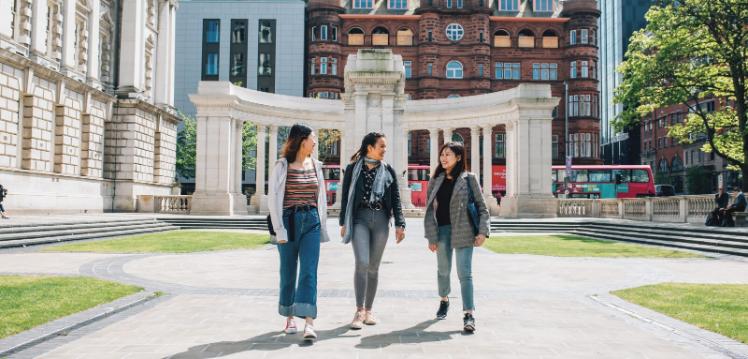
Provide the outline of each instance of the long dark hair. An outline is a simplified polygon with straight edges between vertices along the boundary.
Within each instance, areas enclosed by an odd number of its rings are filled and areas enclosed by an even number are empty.
[[[354,162],[360,159],[365,157],[368,151],[368,146],[375,146],[377,142],[380,138],[386,138],[385,134],[380,132],[371,132],[363,137],[360,148],[355,152],[351,158],[351,162]]]
[[[294,124],[290,129],[288,137],[285,142],[282,148],[282,156],[285,157],[288,162],[294,162],[302,141],[306,139],[310,136],[313,131],[310,127],[302,124]]]
[[[445,149],[450,149],[458,158],[457,162],[449,174],[453,178],[458,177],[462,172],[467,170],[465,163],[465,152],[463,143],[459,142],[447,142],[442,145],[439,151],[439,157]],[[446,172],[446,171],[439,162],[434,170],[433,178],[438,177],[442,173]]]

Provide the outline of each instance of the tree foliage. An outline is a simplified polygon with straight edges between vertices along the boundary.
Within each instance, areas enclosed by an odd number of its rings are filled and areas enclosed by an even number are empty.
[[[732,169],[741,169],[744,178],[748,178],[748,133],[746,129],[746,110],[748,103],[746,96],[746,63],[748,52],[748,0],[661,0],[647,12],[647,26],[632,35],[626,57],[619,70],[623,75],[623,81],[616,91],[615,101],[624,105],[624,111],[616,121],[616,125],[619,129],[638,122],[641,118],[660,108],[680,104],[688,107],[689,113],[684,123],[672,126],[668,134],[683,143],[692,143],[695,138],[707,138],[702,151],[715,153],[726,160]],[[715,99],[723,104],[711,113],[703,103],[703,99]],[[744,181],[744,189],[748,189],[748,181]]]

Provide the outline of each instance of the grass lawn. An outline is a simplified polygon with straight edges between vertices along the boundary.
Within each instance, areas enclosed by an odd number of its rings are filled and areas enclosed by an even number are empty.
[[[7,337],[59,318],[76,313],[113,300],[141,291],[142,288],[91,278],[81,277],[22,276],[0,276],[0,338]]]
[[[646,257],[669,258],[703,258],[703,256],[688,252],[620,242],[599,240],[575,235],[560,234],[558,235],[541,235],[493,236],[487,240],[485,246],[496,253],[515,254],[528,254],[565,257]]]
[[[697,284],[666,283],[616,291],[612,293],[626,300],[662,313],[675,318],[748,344],[748,285],[717,285]]]
[[[269,234],[247,233],[223,231],[176,230],[165,232],[155,233],[112,239],[65,244],[57,246],[46,247],[43,251],[52,252],[87,252],[110,253],[151,253],[155,252],[182,253],[237,249],[246,249],[255,248],[269,243]]]

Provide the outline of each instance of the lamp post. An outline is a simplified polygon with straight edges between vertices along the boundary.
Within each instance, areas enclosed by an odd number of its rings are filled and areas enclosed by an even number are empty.
[[[564,80],[564,101],[565,105],[564,112],[564,139],[565,149],[564,153],[565,157],[564,185],[564,194],[568,190],[569,176],[570,176],[572,161],[571,155],[568,153],[570,152],[568,128],[569,105],[568,96],[568,84],[567,80]]]

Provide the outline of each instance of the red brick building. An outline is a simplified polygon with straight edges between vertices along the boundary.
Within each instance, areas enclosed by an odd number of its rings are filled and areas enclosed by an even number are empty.
[[[476,95],[513,88],[521,82],[551,83],[553,96],[564,98],[564,80],[568,80],[570,152],[576,164],[599,163],[599,116],[597,24],[600,13],[595,0],[419,0],[310,0],[308,4],[306,31],[307,48],[306,93],[308,97],[337,98],[344,90],[343,71],[347,57],[362,48],[377,47],[389,48],[403,58],[407,78],[405,91],[411,99],[428,99]],[[554,114],[553,135],[553,163],[562,164],[564,156],[564,114],[566,110],[562,100]],[[429,164],[428,132],[412,132],[410,163]],[[494,165],[504,165],[504,128],[498,125],[494,130]],[[466,147],[470,148],[470,129],[455,124],[453,139],[464,139]]]

